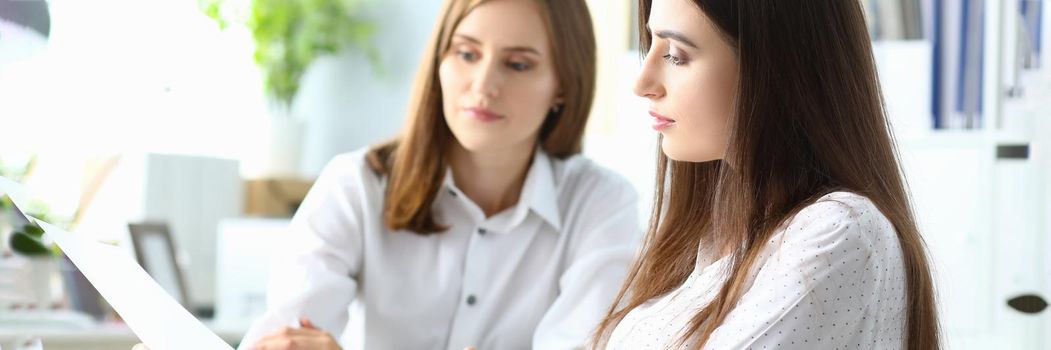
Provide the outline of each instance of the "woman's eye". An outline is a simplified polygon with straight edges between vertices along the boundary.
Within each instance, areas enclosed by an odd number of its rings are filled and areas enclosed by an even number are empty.
[[[477,60],[478,59],[478,55],[476,53],[468,51],[462,51],[462,50],[457,52],[458,56],[465,61],[469,62],[473,62]]]
[[[531,68],[531,66],[529,63],[521,62],[511,62],[507,64],[510,68],[516,71],[525,71]]]
[[[670,63],[675,66],[680,66],[686,64],[686,60],[676,56],[675,56],[669,53],[669,54],[664,55],[663,58]]]

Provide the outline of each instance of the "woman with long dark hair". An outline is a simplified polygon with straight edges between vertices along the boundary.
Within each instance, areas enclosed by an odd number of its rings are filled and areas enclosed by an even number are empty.
[[[654,216],[643,248],[615,304],[596,332],[596,346],[613,349],[876,348],[937,349],[940,343],[933,284],[926,250],[913,216],[884,108],[862,9],[857,0],[641,0],[640,7],[641,41],[647,56],[634,92],[650,101],[655,130],[662,132]]]

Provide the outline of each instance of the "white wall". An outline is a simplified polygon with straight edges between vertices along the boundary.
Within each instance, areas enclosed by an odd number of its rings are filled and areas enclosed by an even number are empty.
[[[376,72],[361,53],[351,52],[320,59],[313,64],[304,77],[294,112],[308,121],[301,170],[305,175],[316,176],[327,162],[334,156],[395,136],[402,126],[410,92],[423,50],[427,43],[441,5],[441,1],[395,0],[383,0],[381,4],[370,6],[370,17],[382,19],[374,41],[381,56],[381,72]]]
[[[221,32],[215,24],[197,9],[197,2],[192,0],[106,0],[102,1],[52,0],[50,4],[52,20],[51,38],[45,51],[24,62],[0,66],[0,116],[5,128],[34,132],[8,133],[0,142],[4,149],[26,149],[34,152],[76,150],[80,152],[113,153],[140,150],[240,158],[259,149],[260,125],[265,116],[258,71],[251,62],[251,47],[245,31]],[[56,137],[45,137],[50,132]]]

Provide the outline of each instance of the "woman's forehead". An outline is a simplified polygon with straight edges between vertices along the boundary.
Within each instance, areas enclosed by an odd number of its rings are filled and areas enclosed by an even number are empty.
[[[481,45],[498,49],[511,48],[532,48],[541,53],[546,52],[549,45],[548,33],[540,5],[530,0],[490,0],[482,3],[470,11],[461,21],[454,32],[454,36],[474,41]]]

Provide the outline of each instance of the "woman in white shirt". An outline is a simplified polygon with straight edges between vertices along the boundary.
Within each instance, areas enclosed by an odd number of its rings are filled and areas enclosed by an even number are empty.
[[[938,349],[939,333],[931,276],[924,244],[916,228],[885,113],[862,9],[857,0],[641,0],[640,15],[642,47],[648,51],[634,92],[650,101],[654,127],[662,134],[658,181],[655,216],[643,248],[615,304],[595,335],[596,347],[612,349],[899,349]]]
[[[393,142],[338,156],[327,165],[291,222],[285,257],[275,264],[268,293],[269,312],[246,335],[241,347],[260,349],[333,349],[337,348],[394,349],[560,349],[583,347],[616,295],[642,237],[637,222],[637,196],[628,182],[578,155],[593,94],[595,75],[595,41],[585,0],[448,0],[443,7],[431,43],[420,68],[403,133]]]

